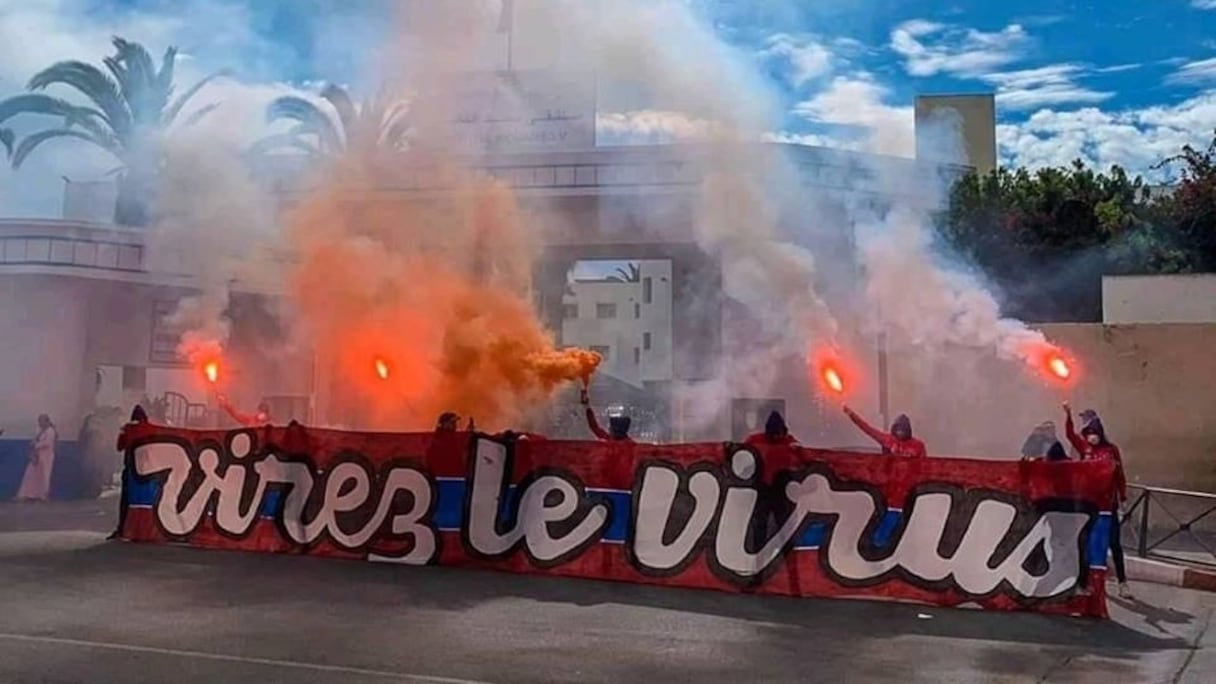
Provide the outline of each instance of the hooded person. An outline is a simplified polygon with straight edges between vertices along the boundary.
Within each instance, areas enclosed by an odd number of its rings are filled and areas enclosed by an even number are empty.
[[[1091,420],[1081,428],[1080,435],[1076,431],[1070,406],[1066,401],[1063,406],[1066,417],[1065,429],[1067,438],[1083,461],[1109,461],[1115,463],[1115,470],[1112,482],[1113,492],[1110,516],[1112,526],[1109,533],[1110,550],[1114,563],[1120,597],[1130,597],[1127,586],[1124,556],[1121,541],[1120,501],[1127,501],[1127,483],[1119,448],[1109,440],[1100,418],[1093,414]],[[1083,590],[1088,591],[1088,587],[1083,586]]]
[[[599,440],[633,443],[633,439],[629,435],[631,421],[630,417],[625,415],[609,415],[609,430],[604,430],[599,423],[594,411],[591,407],[588,393],[585,388],[580,395],[580,402],[584,407],[589,429]]]
[[[790,445],[797,444],[797,439],[790,434],[786,421],[780,412],[774,410],[768,415],[764,431],[749,435],[743,442],[748,445]]]
[[[271,415],[269,403],[264,399],[257,405],[256,411],[251,415],[241,412],[235,408],[226,396],[221,394],[217,397],[220,407],[224,409],[235,422],[244,427],[258,427],[271,424]]]
[[[435,432],[456,432],[458,429],[460,417],[456,412],[447,411],[440,414],[436,423]]]
[[[1069,460],[1065,448],[1061,442],[1055,441],[1048,449],[1045,455],[1045,460],[1052,462],[1059,462]]]
[[[1045,421],[1037,426],[1027,437],[1022,447],[1021,453],[1023,458],[1041,458],[1046,456],[1047,452],[1053,445],[1059,442],[1056,432],[1056,424],[1051,421]]]
[[[923,442],[913,436],[912,425],[909,417],[905,414],[899,414],[891,425],[890,432],[884,432],[872,426],[846,405],[843,409],[846,414],[858,428],[882,447],[884,454],[902,457],[922,458],[927,456],[926,448]]]

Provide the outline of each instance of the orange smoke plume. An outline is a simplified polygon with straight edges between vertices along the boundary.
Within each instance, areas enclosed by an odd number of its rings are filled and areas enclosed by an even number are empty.
[[[349,159],[289,215],[288,235],[298,259],[290,276],[290,295],[321,362],[331,370],[330,405],[349,407],[350,415],[326,417],[354,427],[392,430],[431,429],[437,415],[447,410],[475,417],[479,426],[492,429],[511,426],[544,403],[562,382],[590,379],[601,358],[588,350],[559,350],[532,306],[531,275],[538,248],[509,187],[454,167],[419,151],[401,155],[400,164],[421,167],[431,164],[454,184],[454,192],[422,199],[399,193],[377,195],[364,189],[392,182],[397,171],[366,160]],[[368,359],[384,361],[384,367],[368,374]]]

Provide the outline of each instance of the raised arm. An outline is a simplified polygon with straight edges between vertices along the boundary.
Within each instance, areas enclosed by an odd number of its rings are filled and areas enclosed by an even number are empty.
[[[1076,432],[1070,405],[1066,401],[1063,405],[1066,417],[1065,424],[1065,434],[1069,442],[1083,458],[1087,450],[1088,446],[1084,439]]]
[[[893,438],[887,433],[878,429],[871,425],[849,407],[845,406],[844,411],[849,418],[859,429],[885,449],[889,449]]]
[[[596,416],[594,410],[590,407],[589,395],[585,389],[581,391],[580,399],[580,403],[584,406],[586,418],[590,430],[599,440],[610,440],[610,434],[601,427]]]

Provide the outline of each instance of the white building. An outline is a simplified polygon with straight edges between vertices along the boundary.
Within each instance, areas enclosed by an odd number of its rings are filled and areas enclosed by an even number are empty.
[[[666,260],[642,260],[637,262],[626,262],[621,275],[589,280],[575,279],[568,284],[568,292],[562,300],[561,344],[592,349],[605,357],[600,369],[638,387],[647,382],[667,382],[673,380],[672,347],[672,264]]]

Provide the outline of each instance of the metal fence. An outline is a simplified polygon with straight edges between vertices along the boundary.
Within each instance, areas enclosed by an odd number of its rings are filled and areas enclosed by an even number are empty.
[[[1160,559],[1216,567],[1216,514],[1216,494],[1136,485],[1129,485],[1129,489],[1134,491],[1131,504],[1121,517],[1125,545],[1139,557]]]

